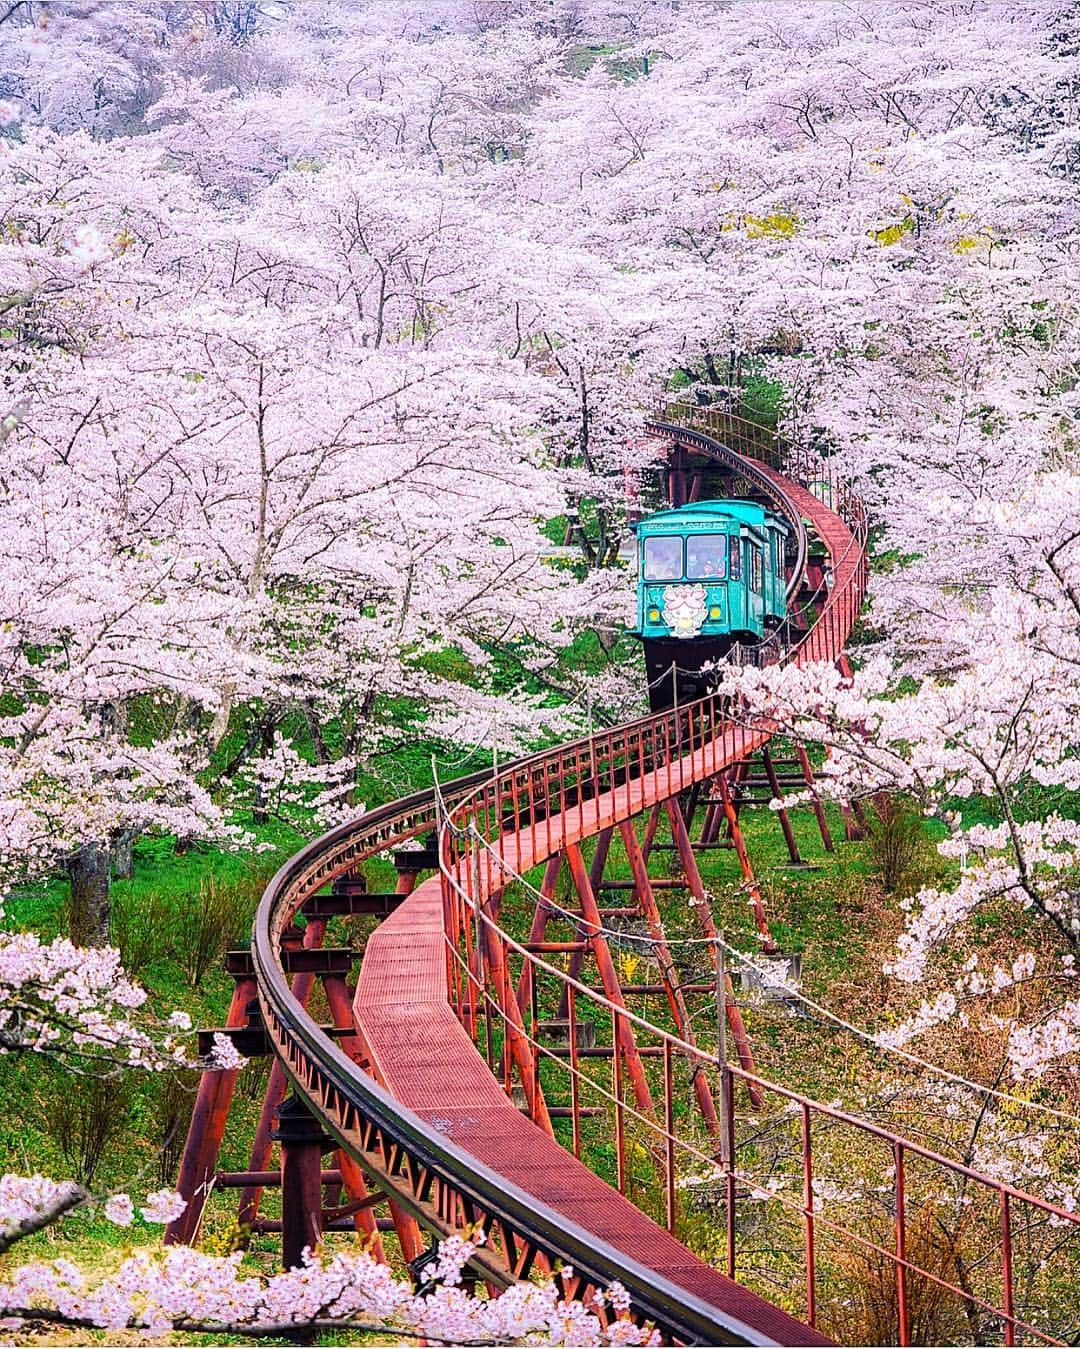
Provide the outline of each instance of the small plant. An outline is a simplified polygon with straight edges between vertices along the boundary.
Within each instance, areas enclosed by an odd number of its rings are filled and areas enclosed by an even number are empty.
[[[925,832],[922,815],[915,804],[905,797],[881,793],[874,798],[868,814],[870,850],[884,891],[890,895],[912,888],[928,870],[929,841]]]
[[[132,887],[118,886],[113,890],[112,905],[112,940],[119,950],[123,966],[130,974],[139,974],[148,966],[173,956],[175,947],[173,932],[174,913],[165,896],[157,891],[139,894]]]
[[[227,948],[247,936],[262,885],[260,878],[253,877],[238,881],[228,881],[211,874],[201,880],[195,902],[180,915],[177,923],[179,960],[191,987],[197,988],[212,965],[221,958]]]
[[[73,1083],[70,1075],[57,1075],[46,1094],[42,1124],[64,1158],[67,1170],[80,1185],[91,1186],[103,1158],[127,1132],[132,1101],[132,1089],[129,1080],[121,1075],[105,1077],[86,1076]]]
[[[907,1260],[933,1277],[909,1270],[906,1288],[909,1340],[911,1344],[988,1343],[989,1326],[978,1324],[983,1318],[973,1311],[975,1326],[959,1301],[943,1284],[964,1285],[964,1266],[971,1253],[965,1251],[965,1238],[975,1236],[927,1203],[909,1221],[907,1231]],[[900,1341],[897,1277],[895,1263],[886,1253],[892,1235],[887,1228],[870,1233],[877,1246],[853,1247],[837,1252],[834,1278],[845,1293],[830,1300],[830,1323],[826,1331],[842,1342],[869,1345],[893,1345]]]
[[[236,1089],[238,1095],[247,1100],[261,1102],[264,1096],[268,1082],[271,1066],[270,1057],[251,1059],[239,1074]]]

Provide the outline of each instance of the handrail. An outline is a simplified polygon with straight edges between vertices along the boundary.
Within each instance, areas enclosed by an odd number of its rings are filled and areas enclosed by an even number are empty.
[[[493,996],[476,973],[484,964],[462,957],[459,944],[472,951],[470,931],[484,929],[521,962],[517,986],[535,990],[539,972],[561,984],[570,1009],[580,997],[611,1017],[613,1047],[624,1041],[619,1027],[634,1025],[659,1040],[667,1066],[673,1052],[714,1068],[717,1060],[693,1044],[658,1027],[580,982],[507,934],[487,905],[511,880],[524,884],[523,873],[583,835],[632,817],[653,799],[677,792],[742,757],[774,729],[763,721],[747,732],[727,721],[727,700],[714,694],[535,756],[526,772],[509,765],[448,809],[441,831],[440,857],[445,899],[450,917],[446,934],[453,1002],[477,1031],[476,1001],[505,1022],[507,1038],[524,1039],[530,1053],[545,1055],[566,1068],[527,1028],[524,1010]],[[806,1227],[808,1320],[816,1315],[814,1225],[836,1232],[856,1246],[876,1252],[894,1263],[898,1291],[901,1344],[909,1342],[908,1276],[919,1276],[1000,1319],[1006,1344],[1013,1344],[1018,1331],[1052,1344],[1055,1337],[1015,1313],[1010,1205],[1027,1205],[1045,1218],[1080,1230],[1080,1216],[933,1151],[914,1140],[791,1091],[735,1064],[724,1064],[723,1073],[788,1101],[801,1117],[805,1193],[801,1205],[776,1197],[799,1214]],[[905,1162],[914,1157],[985,1189],[999,1206],[1001,1305],[919,1266],[906,1251]],[[816,1213],[812,1200],[813,1166],[810,1120],[818,1114],[888,1144],[892,1152],[896,1245],[893,1251]],[[859,610],[867,581],[867,519],[860,501],[834,483],[820,464],[807,467],[835,507],[818,513],[846,519],[851,533],[835,540],[831,558],[834,584],[809,631],[781,659],[798,665],[839,656]],[[662,1148],[690,1146],[661,1124],[613,1096],[617,1119],[627,1114],[654,1132]],[[733,1163],[726,1172],[729,1274],[734,1275],[735,1180],[744,1180]],[[734,1154],[734,1115],[726,1122]],[[695,445],[709,438],[691,430]],[[586,825],[584,803],[594,806]],[[657,779],[648,798],[648,778]],[[572,1057],[569,1072],[579,1075]],[[537,903],[549,903],[533,890]]]
[[[345,1150],[356,1150],[347,1107],[376,1122],[385,1136],[406,1149],[419,1163],[437,1173],[453,1177],[455,1186],[489,1213],[495,1213],[541,1247],[561,1251],[564,1259],[602,1288],[621,1281],[641,1314],[688,1343],[745,1343],[749,1332],[754,1343],[774,1343],[755,1334],[740,1320],[668,1283],[652,1271],[573,1223],[480,1162],[398,1102],[348,1058],[294,999],[279,963],[270,933],[273,923],[257,923],[253,949],[260,1000],[267,1029],[294,1084]],[[267,888],[282,896],[304,876],[321,851],[322,838],[309,845],[281,868]],[[394,805],[372,813],[370,823],[397,822]],[[434,790],[418,794],[434,806]],[[345,827],[333,832],[341,838]]]
[[[815,1324],[816,1268],[813,1252],[813,1229],[825,1228],[859,1248],[874,1252],[894,1264],[905,1285],[900,1301],[900,1314],[905,1321],[906,1275],[918,1276],[1003,1321],[1005,1344],[1012,1345],[1019,1330],[1050,1346],[1068,1344],[1014,1313],[1011,1306],[1014,1292],[1009,1231],[1010,1215],[1017,1205],[1027,1205],[1050,1219],[1080,1230],[1080,1215],[952,1159],[910,1139],[776,1083],[733,1063],[723,1064],[724,1075],[788,1102],[801,1118],[802,1165],[812,1192],[814,1170],[810,1120],[819,1116],[889,1144],[893,1160],[893,1188],[897,1213],[903,1218],[906,1159],[914,1157],[990,1190],[997,1198],[1002,1225],[1003,1308],[921,1266],[905,1254],[902,1243],[894,1251],[817,1212],[804,1195],[801,1205],[776,1192],[770,1198],[806,1223],[808,1235],[807,1320]],[[632,1024],[661,1041],[665,1066],[664,1118],[670,1118],[670,1066],[676,1054],[715,1072],[717,1060],[697,1045],[659,1027],[605,997],[513,939],[480,906],[473,909],[477,923],[496,934],[520,958],[531,985],[540,971],[569,991],[570,1017],[576,1020],[583,999],[591,1008],[603,1008],[611,1018],[614,1044],[619,1024]],[[755,1178],[739,1170],[737,1164],[718,1168],[714,1157],[599,1086],[572,1064],[553,1056],[548,1048],[522,1027],[516,1028],[534,1050],[579,1080],[578,1093],[584,1086],[613,1103],[617,1115],[629,1116],[652,1133],[668,1153],[673,1171],[676,1147],[697,1162],[715,1168],[729,1187],[725,1216],[729,1277],[735,1277],[735,1182],[754,1188]],[[457,950],[452,953],[463,975],[494,1013],[505,1020],[505,1014]],[[730,1089],[726,1127],[732,1157],[737,1152]],[[910,1344],[906,1324],[900,1333],[900,1344]]]
[[[278,945],[282,932],[312,893],[374,853],[423,833],[435,823],[435,788],[373,810],[313,841],[282,865],[269,884],[258,906],[251,944],[263,1022],[289,1077],[323,1124],[345,1149],[356,1154],[355,1115],[375,1122],[384,1134],[437,1174],[453,1178],[455,1187],[542,1248],[554,1249],[601,1288],[620,1281],[627,1289],[638,1312],[684,1343],[774,1343],[755,1328],[684,1291],[554,1211],[479,1162],[393,1098],[344,1054],[293,996],[281,964]],[[457,802],[489,775],[482,770],[440,787],[447,803]],[[514,761],[512,768],[523,768],[543,756],[533,754]]]

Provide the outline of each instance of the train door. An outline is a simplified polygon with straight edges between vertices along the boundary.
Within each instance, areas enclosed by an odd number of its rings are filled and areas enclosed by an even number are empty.
[[[749,631],[749,624],[746,599],[746,570],[744,564],[744,542],[739,534],[734,534],[729,537],[729,581],[727,590],[729,605],[729,628],[734,633]]]
[[[764,629],[765,605],[765,551],[764,540],[746,538],[745,543],[745,564],[748,630],[760,635]]]
[[[768,533],[767,574],[766,579],[767,616],[771,618],[782,619],[786,611],[786,584],[784,546],[784,538],[779,529],[769,528]]]

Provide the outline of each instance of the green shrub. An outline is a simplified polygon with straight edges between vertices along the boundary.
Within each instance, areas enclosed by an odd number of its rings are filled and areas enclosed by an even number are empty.
[[[930,842],[927,836],[921,811],[911,800],[902,796],[880,793],[873,800],[867,814],[869,829],[869,847],[882,887],[887,894],[892,895],[916,888],[930,870]]]
[[[128,1132],[133,1093],[131,1080],[124,1074],[106,1077],[85,1076],[73,1083],[71,1075],[57,1071],[53,1073],[44,1093],[42,1125],[66,1163],[66,1173],[83,1186],[91,1186],[103,1159]]]
[[[123,967],[131,974],[139,974],[148,966],[175,955],[176,939],[174,928],[175,914],[166,896],[157,890],[141,891],[132,886],[116,886],[113,890],[111,908],[111,937],[120,952]]]
[[[191,987],[198,988],[206,973],[224,954],[227,948],[248,937],[254,912],[261,889],[246,879],[235,881],[223,879],[211,873],[200,880],[197,894],[193,901],[176,915],[177,951],[179,962]]]

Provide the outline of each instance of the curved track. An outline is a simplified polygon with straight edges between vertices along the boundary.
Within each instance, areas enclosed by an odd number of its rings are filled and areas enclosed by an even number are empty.
[[[482,1214],[489,1228],[488,1250],[474,1262],[491,1283],[504,1285],[538,1259],[573,1264],[579,1294],[618,1281],[628,1288],[636,1315],[655,1321],[670,1338],[699,1343],[819,1343],[816,1333],[710,1268],[572,1158],[513,1106],[449,1004],[442,882],[438,876],[423,884],[376,930],[365,951],[354,1006],[359,1034],[351,1045],[329,1039],[293,995],[281,961],[282,936],[306,901],[328,883],[355,870],[366,858],[430,831],[437,820],[434,793],[425,792],[381,808],[315,842],[288,862],[270,884],[258,911],[252,945],[258,994],[268,1035],[294,1084],[326,1130],[425,1227],[443,1232]],[[748,751],[768,730],[731,734],[716,698],[677,713],[647,718],[604,735],[613,769],[621,750],[620,788],[567,807],[567,792],[581,776],[581,753],[598,754],[598,737],[510,764],[500,777],[546,786],[543,804],[533,799],[531,839],[522,832],[499,837],[508,862],[520,871],[619,818],[628,818]],[[768,491],[796,524],[808,517],[834,557],[834,586],[820,617],[797,651],[799,661],[837,656],[862,603],[865,549],[842,517],[776,469],[688,428],[658,421],[649,430],[672,444],[702,446]],[[476,812],[476,793],[492,785],[483,773],[443,788],[445,808]],[[717,734],[701,739],[704,721],[710,721]],[[695,741],[701,746],[683,755],[677,745]],[[806,552],[801,548],[794,584],[798,584]]]
[[[582,896],[584,941],[565,943],[605,958],[597,907],[577,847],[720,773],[769,740],[769,725],[734,725],[715,695],[506,765],[496,776],[483,773],[381,807],[311,843],[278,871],[259,905],[253,936],[254,978],[265,1031],[297,1094],[365,1180],[389,1200],[404,1254],[412,1260],[422,1251],[421,1230],[438,1237],[482,1223],[487,1239],[471,1263],[476,1276],[497,1288],[560,1262],[574,1266],[569,1293],[586,1297],[618,1280],[629,1291],[634,1318],[655,1322],[667,1340],[688,1343],[822,1344],[819,1334],[706,1264],[558,1145],[540,1083],[535,995],[529,1022],[527,1001],[539,980],[562,981],[570,1013],[570,1056],[576,1074],[574,1002],[590,997],[597,1017],[610,1016],[614,1078],[637,1057],[633,1028],[651,1030],[605,983],[606,997],[540,957],[559,944],[517,943],[498,925],[499,897],[538,864],[565,852]],[[779,658],[799,663],[839,659],[861,607],[866,581],[866,525],[860,504],[835,482],[823,491],[821,462],[800,463],[789,449],[783,461],[753,427],[741,435],[735,419],[707,415],[697,429],[663,419],[648,426],[676,460],[692,452],[735,470],[797,523],[800,542],[790,589],[798,591],[807,562],[805,520],[829,555],[800,640]],[[429,834],[438,826],[438,856],[422,854],[416,868],[440,869],[405,897],[367,941],[347,1029],[335,1039],[324,1033],[287,978],[284,952],[296,938],[291,922],[334,882],[359,874],[364,860]],[[691,1044],[664,1033],[653,1053],[663,1056],[668,1080],[660,1137],[668,1151],[669,1225],[673,1227],[674,1149],[670,1087],[672,1054],[684,1052],[716,1065]],[[814,1316],[813,1204],[806,1198],[808,1320]],[[902,1190],[898,1190],[898,1264],[902,1343],[905,1336]],[[734,1270],[735,1170],[728,1166],[729,1270]],[[802,1101],[745,1070],[737,1075],[751,1087]],[[734,1140],[731,1078],[720,1127]],[[896,1139],[901,1187],[904,1156],[920,1146]],[[803,1101],[804,1141],[809,1146],[810,1109],[829,1110]],[[1003,1313],[1007,1342],[1013,1325],[1010,1290]],[[625,1122],[620,1089],[616,1127]],[[488,1059],[478,1051],[486,1029]]]

